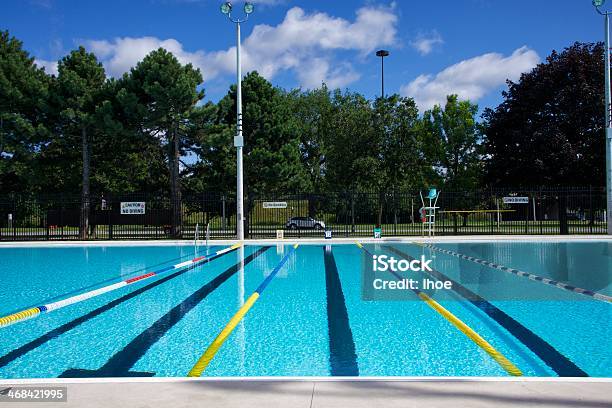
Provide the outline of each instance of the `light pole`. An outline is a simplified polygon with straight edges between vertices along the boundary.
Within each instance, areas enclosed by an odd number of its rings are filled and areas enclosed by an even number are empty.
[[[600,15],[604,16],[605,32],[605,48],[604,52],[605,82],[605,134],[606,142],[605,146],[606,152],[606,181],[607,203],[607,229],[608,235],[612,235],[612,124],[610,69],[610,38],[609,23],[610,11],[603,11],[599,8],[604,5],[605,0],[592,0],[593,5]]]
[[[221,5],[221,12],[226,15],[231,22],[236,24],[237,32],[237,46],[236,50],[237,60],[237,122],[236,135],[234,139],[234,145],[237,149],[237,212],[236,216],[237,230],[237,240],[244,240],[244,203],[243,158],[243,152],[244,142],[242,126],[242,98],[241,81],[242,77],[241,66],[241,36],[240,25],[248,20],[250,14],[254,11],[254,7],[252,3],[246,2],[244,6],[244,12],[245,16],[241,19],[232,17],[231,13],[233,8],[231,2],[226,2]]]
[[[385,97],[384,86],[384,58],[390,55],[389,51],[385,50],[380,50],[376,52],[376,56],[381,58],[381,97],[383,98]]]

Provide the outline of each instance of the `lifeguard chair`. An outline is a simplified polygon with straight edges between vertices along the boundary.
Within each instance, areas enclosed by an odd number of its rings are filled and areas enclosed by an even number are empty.
[[[425,236],[427,232],[427,236],[435,236],[435,232],[436,210],[440,207],[437,207],[437,203],[440,193],[436,188],[431,188],[428,193],[428,194],[424,199],[422,192],[420,192],[420,197],[422,202],[422,206],[419,212],[420,214],[422,225],[422,236]]]

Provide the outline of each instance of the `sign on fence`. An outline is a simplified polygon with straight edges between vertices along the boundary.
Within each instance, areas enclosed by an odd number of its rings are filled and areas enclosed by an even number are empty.
[[[506,204],[528,204],[529,202],[529,197],[503,197],[503,203]]]
[[[120,202],[120,210],[122,215],[144,215],[146,212],[145,202]]]
[[[284,209],[288,207],[287,202],[263,202],[262,207],[265,209]]]

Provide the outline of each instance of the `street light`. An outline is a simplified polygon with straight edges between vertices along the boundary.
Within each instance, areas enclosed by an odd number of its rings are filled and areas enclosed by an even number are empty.
[[[249,16],[254,10],[254,6],[251,2],[246,2],[243,9],[245,16],[241,19],[232,17],[232,13],[233,7],[231,2],[225,2],[221,7],[221,12],[227,16],[230,22],[236,24],[237,32],[237,45],[236,49],[237,61],[237,120],[236,135],[234,138],[234,145],[237,150],[237,215],[236,219],[237,227],[237,240],[244,240],[244,203],[243,158],[243,152],[244,142],[242,126],[242,95],[241,82],[242,78],[240,53],[241,51],[241,36],[240,25],[248,20]]]
[[[227,15],[231,12],[232,8],[232,7],[231,3],[227,2],[221,5],[221,11],[222,13]]]
[[[606,180],[607,202],[607,229],[608,235],[612,235],[612,139],[611,94],[610,71],[610,40],[609,21],[610,11],[601,11],[600,8],[605,4],[605,0],[593,0],[592,3],[598,13],[604,17],[605,29],[605,48],[604,52],[605,82],[605,113],[606,161]]]
[[[384,85],[384,58],[390,55],[389,51],[385,50],[380,50],[376,52],[376,56],[381,58],[381,97],[385,98]]]

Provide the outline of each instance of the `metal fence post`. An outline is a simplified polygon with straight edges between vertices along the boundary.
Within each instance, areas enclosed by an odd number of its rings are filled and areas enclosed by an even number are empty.
[[[559,218],[559,233],[562,235],[567,235],[569,232],[567,216],[567,194],[564,192],[560,192],[558,196]]]
[[[351,228],[349,234],[353,235],[354,237],[356,233],[358,237],[358,232],[356,226],[356,221],[357,215],[355,212],[355,202],[356,196],[355,198],[355,194],[352,190],[350,200],[351,198],[351,221],[350,219],[351,224]]]
[[[589,185],[589,233],[591,234],[593,233],[594,217],[593,207],[592,192],[592,187],[593,186]]]
[[[16,240],[17,238],[16,223],[17,225],[17,206],[16,197],[14,197],[13,200],[13,207],[12,222],[13,236],[13,240]]]
[[[226,197],[224,193],[222,196],[222,218],[221,227],[224,235],[226,232]]]
[[[46,239],[47,241],[50,240],[50,229],[48,219],[48,202],[46,207],[45,205],[45,208],[47,208],[47,212],[45,215],[45,220],[44,224],[46,228],[45,227],[46,233]]]
[[[113,240],[113,228],[112,215],[113,203],[111,199],[109,198],[106,211],[107,211],[108,221],[108,236],[109,240]]]
[[[495,213],[491,213],[489,214],[490,218],[490,230],[491,234],[494,234],[495,218]],[[494,196],[492,190],[489,194],[489,203],[492,204],[494,200]]]
[[[529,226],[530,212],[530,207],[529,202],[524,206],[526,207],[525,212],[525,235],[528,235]],[[527,197],[529,197],[528,193],[527,195],[526,193]]]

